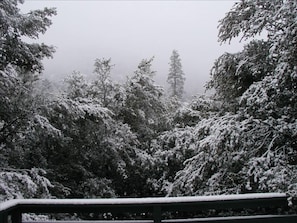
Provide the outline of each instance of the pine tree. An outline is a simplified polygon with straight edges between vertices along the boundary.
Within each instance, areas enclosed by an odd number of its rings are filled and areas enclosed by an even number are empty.
[[[30,44],[23,41],[23,37],[27,37],[31,39],[37,39],[41,33],[44,33],[51,24],[49,17],[56,14],[56,10],[52,8],[46,8],[42,10],[35,10],[23,15],[17,7],[18,3],[23,3],[23,0],[5,0],[0,2],[1,17],[0,20],[1,25],[0,32],[1,39],[0,46],[0,69],[4,70],[8,65],[12,65],[22,72],[41,72],[43,68],[41,61],[44,57],[51,57],[54,51],[53,47],[44,44],[30,43]]]
[[[182,70],[182,66],[180,57],[177,51],[178,50],[173,50],[172,54],[170,58],[170,67],[168,76],[167,81],[169,83],[170,87],[169,92],[170,90],[170,96],[172,97],[176,97],[179,99],[181,99],[183,95],[184,91],[184,82],[185,80],[184,73]]]
[[[235,54],[225,53],[215,63],[211,72],[212,78],[208,87],[215,88],[215,100],[221,100],[222,110],[219,106],[219,112],[206,112],[210,114],[193,125],[175,132],[168,132],[165,139],[171,139],[157,148],[168,149],[167,156],[163,160],[169,160],[172,151],[180,151],[192,149],[194,155],[183,162],[182,170],[178,171],[175,175],[173,183],[168,191],[170,195],[194,195],[263,192],[285,192],[296,196],[297,192],[296,174],[297,158],[296,146],[297,142],[296,101],[297,89],[296,54],[297,28],[296,19],[297,1],[290,1],[242,0],[234,5],[230,12],[220,21],[219,30],[219,40],[223,43],[241,35],[243,39],[250,39],[255,37],[264,30],[267,32],[267,38],[263,40],[254,40],[248,43],[241,52]],[[191,111],[191,115],[198,114]],[[235,105],[237,109],[229,105]]]
[[[36,137],[40,135],[38,129],[44,129],[46,120],[37,114],[41,106],[33,94],[34,84],[37,78],[37,74],[43,70],[43,66],[41,60],[46,57],[51,57],[54,51],[53,47],[42,44],[24,42],[24,38],[37,39],[40,33],[44,33],[51,24],[50,16],[57,14],[55,9],[34,10],[26,14],[21,13],[18,7],[18,3],[23,3],[25,0],[1,0],[0,5],[0,86],[0,183],[0,202],[7,199],[15,198],[46,197],[50,196],[48,189],[51,185],[48,180],[44,177],[45,171],[39,169],[26,166],[26,164],[38,159],[39,165],[43,164],[36,150],[30,144],[34,142],[37,148],[40,149],[41,145],[36,142]],[[23,168],[32,170],[19,170]],[[31,152],[32,156],[28,156]]]
[[[42,44],[32,43],[28,44],[23,41],[24,37],[34,39],[38,38],[40,33],[44,33],[51,24],[50,16],[56,14],[55,9],[48,9],[32,11],[23,15],[17,7],[18,3],[23,3],[23,0],[0,1],[0,7],[1,15],[0,21],[1,25],[0,30],[0,35],[1,39],[0,44],[0,128],[0,147],[3,148],[9,147],[10,149],[15,146],[13,143],[18,142],[17,137],[20,137],[20,133],[23,133],[34,113],[32,91],[33,84],[37,77],[32,72],[41,72],[43,68],[41,61],[44,57],[51,57],[54,51],[53,47]]]
[[[114,65],[111,64],[111,59],[107,59],[104,58],[100,59],[96,59],[95,62],[94,67],[95,65],[94,73],[96,74],[96,78],[91,87],[92,91],[91,94],[94,96],[99,98],[104,106],[107,107],[108,105],[111,101],[111,93],[113,89],[113,84],[110,77],[111,70]]]
[[[66,92],[67,97],[74,100],[86,97],[88,93],[88,87],[89,87],[84,77],[80,72],[76,71],[75,70],[72,74],[65,79],[66,88]]]
[[[151,138],[155,131],[156,131],[164,124],[161,124],[165,110],[164,104],[162,100],[162,90],[159,86],[155,85],[154,80],[151,78],[155,75],[155,71],[151,70],[153,58],[149,60],[142,60],[138,66],[138,69],[134,73],[127,81],[125,88],[126,94],[125,103],[122,109],[121,114],[125,123],[129,124],[132,130],[136,132],[140,138],[146,140]]]

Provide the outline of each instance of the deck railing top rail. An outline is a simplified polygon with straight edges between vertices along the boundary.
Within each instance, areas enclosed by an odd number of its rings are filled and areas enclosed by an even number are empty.
[[[198,211],[213,210],[243,209],[276,208],[287,208],[288,206],[287,195],[283,193],[257,193],[255,194],[223,195],[213,196],[178,197],[167,197],[163,198],[159,197],[155,198],[122,198],[100,199],[17,199],[8,201],[0,204],[0,223],[18,223],[22,222],[22,214],[27,213],[107,213],[151,213],[152,222],[169,222],[173,219],[164,219],[163,214],[166,212],[177,213],[181,213],[185,211]],[[297,216],[293,215],[280,216],[280,215],[273,217],[270,212],[265,218],[270,218],[270,222],[297,222]],[[271,221],[272,218],[276,219],[282,217],[287,217],[278,221]],[[207,222],[221,222],[219,221],[209,221],[215,218],[209,218]],[[262,215],[259,219],[262,219],[261,222],[265,222]],[[223,218],[226,223],[227,218]],[[294,219],[291,221],[288,219]],[[239,222],[243,221],[235,221]]]
[[[187,203],[208,202],[231,201],[251,200],[268,199],[278,199],[276,198],[286,199],[287,195],[284,193],[255,193],[251,194],[243,194],[225,195],[203,196],[196,196],[174,197],[159,197],[137,198],[124,198],[86,199],[15,199],[0,203],[0,212],[8,208],[18,205],[117,205],[122,204],[120,205],[151,204],[164,204]]]

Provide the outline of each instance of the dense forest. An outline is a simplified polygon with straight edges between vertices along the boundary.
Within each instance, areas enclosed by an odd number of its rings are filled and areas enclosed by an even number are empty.
[[[95,79],[88,80],[78,71],[69,75],[59,90],[50,82],[39,77],[43,70],[42,59],[54,56],[54,48],[44,44],[26,43],[24,38],[37,39],[51,24],[51,17],[56,14],[55,9],[46,8],[22,14],[17,6],[24,0],[1,0],[0,5],[0,51],[0,201],[19,198],[88,198],[174,196],[249,193],[254,192],[286,192],[294,195],[297,191],[297,22],[297,2],[289,0],[268,1],[264,0],[242,0],[234,5],[219,22],[218,35],[221,44],[238,37],[248,41],[240,53],[224,53],[215,61],[210,73],[211,79],[207,84],[207,89],[212,89],[213,96],[198,96],[188,103],[183,103],[181,95],[184,79],[182,70],[174,52],[170,61],[177,66],[178,73],[174,78],[173,67],[169,72],[168,83],[179,81],[177,85],[171,85],[171,94],[166,94],[164,88],[154,83],[153,58],[143,59],[123,84],[116,83],[111,79],[112,59],[96,59],[94,65]]]

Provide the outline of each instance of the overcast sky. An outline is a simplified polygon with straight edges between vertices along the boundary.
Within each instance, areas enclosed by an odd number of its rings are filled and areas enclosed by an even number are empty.
[[[174,48],[180,55],[186,79],[186,90],[188,94],[203,93],[205,84],[209,78],[209,72],[216,58],[225,52],[237,52],[242,49],[242,44],[237,41],[222,45],[218,41],[218,20],[223,18],[235,2],[231,0],[205,1],[187,1],[183,0],[175,1],[164,0],[160,1],[153,0],[147,1],[120,1],[78,0],[74,1],[66,0],[26,0],[20,9],[24,12],[35,9],[41,9],[45,7],[56,7],[58,15],[52,18],[53,24],[44,35],[40,36],[39,41],[56,47],[56,52],[53,59],[44,60],[45,69],[44,76],[51,78],[63,78],[76,70],[88,75],[92,74],[94,61],[97,58],[110,58],[115,65],[112,74],[115,78],[125,79],[126,75],[133,73],[142,59],[154,57],[153,68],[157,73],[155,79],[158,84],[166,86],[166,80],[169,68],[169,58]]]

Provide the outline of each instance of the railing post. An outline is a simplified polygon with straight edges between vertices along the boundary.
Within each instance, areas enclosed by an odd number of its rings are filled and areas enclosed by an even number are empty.
[[[159,206],[154,206],[153,213],[153,217],[154,223],[161,223],[162,219],[161,207]]]
[[[11,217],[11,219],[12,223],[22,223],[22,214],[17,208],[16,210],[12,212]]]
[[[1,212],[0,215],[0,222],[3,223],[8,223],[8,217],[6,213],[5,212]]]

